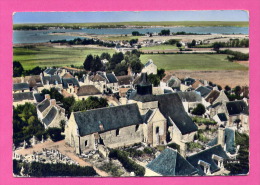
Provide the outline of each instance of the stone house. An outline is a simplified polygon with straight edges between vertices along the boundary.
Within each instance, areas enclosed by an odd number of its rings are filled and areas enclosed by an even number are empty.
[[[188,157],[186,159],[189,163],[197,169],[198,175],[202,176],[209,175],[222,175],[227,173],[228,172],[224,167],[224,160],[230,159],[222,147],[221,145],[217,145],[207,149],[195,154]]]
[[[29,85],[30,90],[34,90],[38,92],[42,92],[40,91],[43,90],[43,86],[42,82],[41,77],[40,75],[30,75],[32,76],[19,77],[13,78],[13,82],[14,84],[19,83],[28,83]]]
[[[75,88],[73,95],[74,96],[76,100],[85,100],[89,97],[92,96],[101,97],[102,95],[102,93],[93,85],[84,85],[79,87],[75,86],[74,88]]]
[[[171,88],[177,91],[181,90],[180,89],[181,82],[176,76],[170,75],[166,75],[160,82],[160,87],[165,88]]]
[[[167,148],[161,152],[157,157],[148,164],[146,166],[146,171],[145,176],[193,176],[198,174],[197,169],[193,166],[183,157],[175,150],[171,148]]]
[[[71,146],[75,148],[75,152],[79,154],[85,151],[94,149],[98,149],[99,145],[103,145],[107,147],[113,148],[131,145],[143,141],[143,120],[136,104],[129,104],[126,105],[96,109],[83,112],[73,112],[70,117],[68,123],[65,128],[65,142]]]
[[[149,59],[147,63],[145,64],[143,70],[142,68],[142,73],[147,73],[148,75],[151,74],[157,74],[157,66],[153,63],[152,59]]]
[[[68,93],[72,94],[75,93],[75,87],[79,87],[79,83],[76,77],[75,79],[71,74],[67,73],[62,77],[62,82],[63,90],[67,92]]]
[[[13,93],[19,93],[26,92],[30,92],[29,84],[27,83],[14,83],[13,86]]]
[[[242,100],[236,100],[238,101],[234,101],[226,102],[226,106],[228,118],[228,126],[231,126],[238,125],[238,127],[242,127],[245,132],[248,132],[249,130],[249,109],[247,104]],[[237,122],[239,123],[236,123]]]
[[[185,91],[189,91],[193,90],[192,86],[195,82],[196,80],[192,78],[188,77],[186,78],[181,81],[180,90],[184,92]]]
[[[46,129],[51,127],[55,127],[59,128],[60,127],[60,123],[62,120],[67,121],[67,117],[65,115],[65,109],[62,108],[56,104],[56,100],[54,99],[50,99],[50,95],[46,94],[45,97],[45,98],[42,102],[37,105],[37,115],[39,119],[43,124],[45,128]]]
[[[34,100],[33,92],[24,92],[20,93],[14,93],[13,96],[13,106],[22,105],[26,103],[33,103],[31,104],[35,103],[35,98]]]
[[[98,88],[100,92],[105,93],[117,93],[119,90],[118,81],[114,73],[112,72],[113,73],[100,72],[95,73],[97,74],[91,75],[86,75],[84,78],[83,83],[87,85],[93,85],[97,88]]]
[[[197,107],[197,105],[202,103],[202,99],[200,95],[194,91],[184,92],[178,91],[180,92],[176,92],[179,96],[181,100],[183,105],[186,112],[189,113],[195,108]]]
[[[219,91],[217,90],[212,90],[207,96],[205,99],[206,103],[205,101],[205,107],[207,107],[211,105],[215,104],[219,102],[225,102],[229,101],[229,100],[224,91],[224,90]]]
[[[63,88],[62,85],[62,81],[59,75],[52,75],[50,76],[41,76],[42,80],[42,83],[44,87],[44,89],[48,89],[48,90],[52,88],[55,88],[61,90]]]

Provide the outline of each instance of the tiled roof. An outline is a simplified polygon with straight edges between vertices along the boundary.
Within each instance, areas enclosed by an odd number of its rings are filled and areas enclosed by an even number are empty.
[[[27,83],[16,83],[18,84],[13,84],[13,89],[14,91],[21,90],[29,90],[29,84]]]
[[[219,91],[215,90],[214,90],[210,92],[208,96],[207,96],[205,100],[211,104],[219,97],[220,93]]]
[[[20,93],[13,93],[13,101],[16,102],[26,100],[34,100],[33,93],[31,92],[24,92]]]
[[[231,101],[226,103],[226,105],[229,115],[233,115],[242,114],[249,115],[249,112],[247,104],[242,100],[238,100],[240,101]]]
[[[68,78],[75,78],[68,72],[66,73],[62,76],[63,79]]]
[[[133,80],[132,76],[128,75],[123,75],[125,76],[117,76],[119,86],[120,85],[130,85]]]
[[[126,127],[131,125],[142,124],[143,122],[142,118],[139,111],[137,104],[126,104],[128,105],[123,105],[119,106],[102,108],[98,109],[90,110],[83,112],[76,112],[74,113],[74,117],[79,129],[79,135],[82,136],[97,132],[103,132],[120,128]],[[100,125],[102,125],[102,129],[101,130]]]
[[[37,105],[39,111],[42,112],[48,107],[50,106],[50,100],[48,99],[46,99],[39,104],[38,103],[38,107]]]
[[[182,101],[187,102],[201,102],[202,100],[200,95],[193,91],[187,92],[180,92],[182,91],[178,92],[177,93]]]
[[[42,121],[47,127],[53,120],[57,114],[57,112],[58,112],[56,107],[54,106],[53,106]]]
[[[201,175],[205,175],[205,174],[202,168],[198,163],[201,160],[209,164],[210,164],[210,170],[212,174],[220,169],[214,160],[215,159],[212,159],[213,154],[214,154],[223,158],[224,159],[229,159],[229,158],[226,153],[221,146],[222,145],[217,145],[215,146],[210,148],[202,151],[198,153],[193,155],[186,158],[190,163],[192,165],[198,170],[198,174]]]
[[[78,96],[82,96],[95,95],[101,94],[101,92],[93,85],[85,85],[80,87],[79,88],[77,94]]]
[[[157,173],[164,176],[190,176],[196,174],[197,172],[196,168],[195,168],[185,159],[176,151],[172,149],[168,148],[167,148],[161,152],[161,154],[147,165],[148,168]]]
[[[54,76],[45,76],[42,78],[43,82],[43,84],[45,84],[46,86],[47,82],[48,80],[49,82],[49,84],[53,84],[54,85],[58,84],[62,84],[61,78],[57,75],[52,75]]]
[[[211,91],[212,90],[204,86],[199,86],[201,87],[198,87],[195,91],[201,94],[202,97],[206,97]]]

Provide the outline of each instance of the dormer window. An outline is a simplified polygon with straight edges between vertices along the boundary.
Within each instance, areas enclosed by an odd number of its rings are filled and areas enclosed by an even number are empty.
[[[210,169],[210,164],[204,161],[200,160],[199,159],[198,163],[202,169],[203,171],[206,175],[210,175],[211,174]]]

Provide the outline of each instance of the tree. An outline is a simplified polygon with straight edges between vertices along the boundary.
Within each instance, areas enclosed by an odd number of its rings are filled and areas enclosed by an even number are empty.
[[[101,69],[103,66],[103,65],[100,58],[98,57],[100,56],[95,56],[94,59],[91,64],[91,71],[95,72],[101,70]]]
[[[87,71],[90,71],[91,69],[92,63],[94,59],[92,55],[90,54],[89,56],[88,54],[83,64],[84,65],[84,69]]]
[[[121,63],[122,60],[124,60],[124,56],[122,52],[117,53],[113,54],[113,55],[110,61],[110,66],[108,67],[112,70],[114,70],[116,66],[116,64]]]
[[[63,95],[59,93],[59,92],[56,88],[52,87],[54,88],[49,89],[51,90],[43,89],[41,92],[42,95],[49,94],[50,94],[50,98],[52,99],[56,99],[54,100],[62,102],[63,100]]]
[[[62,130],[61,128],[57,128],[53,127],[54,128],[48,128],[47,132],[52,141],[56,142],[57,141],[64,139],[63,138],[61,134]]]
[[[109,53],[102,53],[100,57],[101,60],[107,59],[108,61],[112,58],[111,57]]]
[[[199,104],[198,104],[196,108],[193,109],[192,114],[197,115],[203,115],[206,111],[205,107],[203,106],[205,105]]]
[[[191,46],[195,47],[193,46],[196,46],[196,40],[192,40],[191,45]]]
[[[149,74],[148,77],[148,81],[153,84],[154,87],[157,87],[160,83],[160,79],[158,75],[153,74]]]
[[[180,48],[181,46],[182,48],[182,45],[179,41],[178,43],[177,41],[176,46]]]
[[[157,72],[158,77],[159,75],[159,77],[161,81],[166,74],[165,73],[165,69],[158,69]]]
[[[141,63],[139,59],[137,60],[135,60],[130,63],[131,68],[134,73],[140,73],[144,65]]]
[[[85,100],[80,100],[74,103],[72,107],[71,106],[71,111],[75,112],[80,111],[88,110],[93,109],[100,108],[108,106],[107,100],[103,98],[93,97],[89,97]]]
[[[162,31],[158,34],[161,35],[165,35],[163,36],[170,35],[170,30],[168,29],[166,30],[160,30]]]
[[[234,89],[234,93],[238,96],[240,96],[241,91],[241,87],[240,86],[236,86]]]
[[[132,36],[139,36],[141,34],[137,31],[133,31],[132,34]]]
[[[22,76],[22,75],[24,71],[23,67],[20,62],[16,61],[14,61],[13,64],[13,77],[18,77]]]
[[[128,66],[129,65],[125,64],[127,63],[122,61],[121,63],[117,64],[114,70],[115,75],[118,76],[122,76],[127,74]]]
[[[63,108],[64,108],[67,115],[70,116],[71,112],[71,108],[72,106],[75,102],[75,98],[72,96],[73,97],[69,97],[63,98],[62,102],[63,104]]]
[[[129,42],[132,47],[133,45],[134,44],[138,43],[138,39],[131,39]]]

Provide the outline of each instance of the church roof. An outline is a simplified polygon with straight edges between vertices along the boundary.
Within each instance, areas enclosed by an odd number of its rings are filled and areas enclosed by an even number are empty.
[[[159,95],[150,95],[152,94],[144,95],[140,95],[135,91],[130,95],[129,99],[135,100],[136,101],[145,102],[158,101],[158,106],[160,111],[164,116],[167,120],[167,125],[172,125],[171,120],[173,121],[181,132],[182,134],[186,134],[192,132],[197,131],[198,129],[196,125],[188,115],[185,110],[178,94],[176,93],[171,93]]]
[[[233,115],[242,114],[249,115],[249,112],[247,104],[242,100],[237,100],[239,101],[231,101],[226,103],[226,105],[229,115]]]
[[[209,164],[210,164],[210,170],[212,174],[220,169],[214,160],[215,159],[212,159],[213,154],[214,154],[223,158],[224,159],[229,159],[229,158],[224,150],[221,146],[222,145],[217,145],[215,146],[210,148],[202,151],[198,153],[193,155],[186,158],[191,164],[192,165],[196,168],[197,168],[199,176],[200,175],[205,175],[205,174],[202,168],[198,163],[201,160]]]
[[[76,112],[74,113],[74,117],[79,129],[79,135],[82,136],[97,132],[103,132],[116,129],[139,124],[143,123],[143,121],[138,108],[137,104],[126,104],[128,105],[123,105],[119,106],[102,108],[98,109],[90,110],[82,112]],[[102,125],[103,129],[101,131],[100,125]]]
[[[197,172],[196,168],[195,168],[185,159],[176,151],[172,149],[168,148],[166,148],[166,149],[162,151],[160,155],[148,164],[147,167],[153,171],[164,176],[190,176],[196,174]]]
[[[20,93],[13,93],[13,101],[16,102],[26,100],[34,100],[33,93],[31,92],[24,92]]]
[[[197,93],[193,91],[186,92],[182,92],[180,91],[176,93],[178,94],[182,101],[187,102],[200,102],[202,101],[201,96]]]

